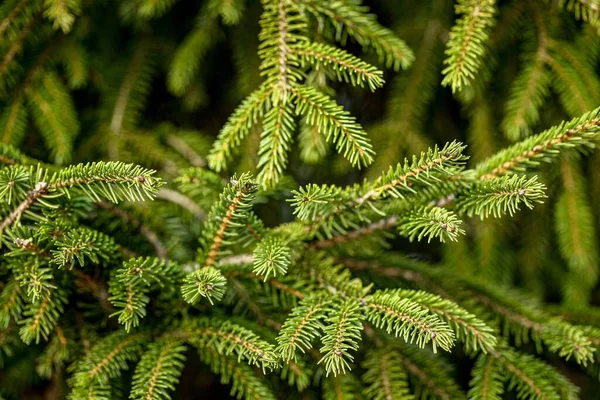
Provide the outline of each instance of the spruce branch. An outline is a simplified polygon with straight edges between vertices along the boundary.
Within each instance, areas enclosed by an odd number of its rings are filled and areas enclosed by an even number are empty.
[[[358,393],[363,393],[364,389],[361,385],[359,380],[353,374],[343,374],[341,375],[334,375],[325,377],[322,381],[322,398],[325,400],[336,400],[340,398],[351,398]]]
[[[361,341],[361,331],[363,328],[360,321],[363,317],[360,305],[356,300],[346,300],[331,311],[325,323],[325,327],[323,331],[324,336],[320,339],[323,345],[319,351],[324,355],[318,362],[324,364],[328,376],[330,372],[335,376],[342,374],[351,369],[350,365],[353,361],[353,356],[349,351],[356,351],[359,347],[358,342]]]
[[[199,350],[200,359],[205,363],[209,365],[212,371],[220,376],[220,380],[222,384],[231,384],[231,388],[230,395],[239,399],[242,398],[250,400],[275,400],[276,398],[270,387],[262,377],[257,376],[253,368],[248,365],[242,364],[232,356],[224,355],[216,349],[211,347],[207,347]]]
[[[260,275],[264,276],[264,280],[267,281],[271,275],[274,277],[285,274],[291,261],[290,248],[284,245],[284,243],[280,238],[272,237],[268,237],[260,242],[259,242],[253,253],[254,263],[253,272]]]
[[[26,132],[27,124],[27,111],[23,104],[24,100],[24,97],[22,93],[18,93],[12,100],[9,106],[4,109],[0,115],[0,133],[2,131],[1,142],[7,144],[19,144]]]
[[[18,281],[14,278],[5,283],[0,294],[0,327],[6,331],[13,320],[15,322],[21,320],[21,314],[25,306],[25,298],[20,285]]]
[[[140,324],[141,319],[146,316],[146,307],[150,300],[148,296],[151,291],[158,289],[165,291],[171,291],[183,281],[183,273],[178,265],[150,257],[139,257],[124,262],[122,267],[118,269],[109,283],[109,291],[111,295],[108,299],[116,310],[111,316],[118,316],[118,321],[125,326],[126,332]]]
[[[456,210],[460,213],[464,213],[470,217],[476,215],[482,219],[487,218],[491,215],[498,218],[506,214],[512,216],[520,209],[519,205],[523,204],[530,209],[533,209],[535,203],[543,203],[543,198],[545,198],[545,185],[537,181],[537,175],[528,179],[526,176],[513,175],[511,176],[505,176],[477,183],[458,196],[454,204]]]
[[[189,89],[201,66],[201,61],[217,38],[219,32],[217,21],[204,8],[197,18],[196,25],[190,34],[184,39],[181,45],[177,48],[170,66],[167,78],[167,85],[172,94],[178,96],[183,96],[185,92]]]
[[[318,69],[323,66],[331,70],[338,80],[343,80],[355,86],[362,86],[366,83],[372,91],[383,86],[383,72],[345,51],[323,43],[312,43],[306,46],[292,47],[291,52],[300,56],[300,60],[303,67],[309,65],[314,68]]]
[[[362,365],[366,371],[362,377],[362,380],[367,386],[364,393],[368,399],[377,400],[386,400],[390,399],[399,400],[408,400],[414,398],[409,389],[408,378],[404,365],[398,358],[396,353],[393,348],[387,347],[382,347],[381,349],[371,350]]]
[[[395,168],[391,167],[386,173],[384,173],[374,181],[370,190],[355,201],[355,205],[359,206],[366,202],[375,200],[381,197],[403,198],[409,193],[415,193],[411,187],[415,185],[426,186],[439,182],[440,178],[445,175],[452,175],[456,174],[467,158],[462,153],[466,147],[459,142],[455,142],[448,143],[441,149],[436,146],[433,148],[421,153],[420,158],[413,156],[412,160],[405,159],[404,163],[399,163]]]
[[[450,85],[453,92],[459,91],[463,88],[470,85],[481,66],[481,59],[486,50],[490,27],[494,24],[495,0],[459,0],[455,8],[457,14],[461,16],[451,31],[449,40],[447,44],[446,53],[447,59],[443,62],[448,66],[442,71],[445,76],[442,82],[443,86]]]
[[[73,375],[69,382],[71,388],[70,399],[74,400],[84,398],[109,398],[106,393],[110,394],[110,387],[109,380],[120,376],[123,369],[127,369],[129,363],[138,359],[148,338],[147,334],[143,333],[129,334],[124,331],[117,331],[99,340],[82,359],[72,366]],[[102,393],[107,397],[97,396],[96,392]]]
[[[397,360],[403,367],[407,373],[417,398],[426,398],[433,397],[447,400],[464,398],[465,396],[456,381],[452,378],[453,372],[451,366],[440,357],[432,354],[428,351],[411,345],[393,344],[389,343],[383,348],[387,350],[386,354],[390,354],[392,359]]]
[[[554,400],[560,399],[557,389],[545,376],[549,373],[545,370],[553,368],[529,355],[519,353],[509,350],[494,353],[495,359],[502,364],[506,372],[509,390],[516,390],[520,397],[539,398]]]
[[[226,291],[226,285],[227,281],[220,271],[212,267],[204,267],[197,271],[187,275],[181,288],[182,295],[185,301],[191,304],[195,304],[202,297],[206,297],[212,305],[216,301],[221,301]]]
[[[395,294],[400,298],[407,298],[436,315],[453,329],[457,340],[463,342],[467,350],[473,352],[481,351],[486,354],[495,347],[497,341],[492,329],[484,322],[473,314],[464,309],[455,303],[434,294],[423,291],[405,290],[397,290]]]
[[[577,19],[580,19],[591,24],[594,28],[598,29],[598,24],[600,20],[600,8],[598,7],[598,3],[594,0],[561,0],[553,3],[557,3],[559,8],[565,8],[569,11],[573,13]]]
[[[297,350],[305,352],[312,347],[311,343],[320,333],[324,326],[323,321],[330,309],[328,305],[330,300],[326,294],[313,294],[303,299],[298,306],[294,307],[291,313],[286,320],[280,330],[277,339],[278,345],[275,351],[281,356],[284,361],[288,361],[297,360]]]
[[[85,265],[87,260],[96,264],[101,261],[108,261],[115,258],[118,253],[118,247],[112,238],[99,232],[85,228],[78,228],[69,231],[59,237],[53,244],[58,248],[55,250],[51,250],[53,261],[59,268],[68,266],[71,270],[77,261],[81,268]]]
[[[186,348],[181,342],[168,339],[163,339],[157,341],[150,345],[141,358],[137,366],[133,377],[130,398],[136,399],[153,400],[171,400],[170,392],[174,391],[184,365],[185,357],[184,353]]]
[[[203,317],[187,321],[182,327],[182,331],[179,335],[191,344],[201,349],[206,348],[211,348],[224,355],[236,355],[238,362],[245,360],[248,364],[259,366],[264,370],[270,370],[274,368],[278,365],[278,358],[274,352],[271,344],[263,340],[252,331],[230,321],[214,318],[207,318]]]
[[[505,116],[502,122],[502,128],[507,138],[513,141],[530,135],[531,127],[539,121],[539,111],[550,92],[551,77],[546,67],[545,61],[546,55],[547,38],[540,35],[537,49],[533,54],[529,54],[523,59],[524,66],[520,71],[510,88],[510,96],[505,106]]]
[[[350,161],[353,166],[368,166],[373,160],[373,149],[363,129],[352,116],[334,101],[313,88],[299,85],[290,87],[291,92],[298,102],[295,111],[296,115],[306,115],[305,121],[309,124],[316,127],[321,134],[326,135],[326,140],[335,143],[337,151]]]
[[[486,180],[507,174],[526,171],[535,167],[543,161],[548,162],[555,158],[559,151],[572,147],[587,146],[592,146],[600,125],[600,109],[596,109],[581,116],[551,128],[539,134],[526,139],[497,153],[477,166],[475,170],[479,179]]]
[[[396,70],[409,68],[414,60],[414,55],[404,41],[400,39],[390,30],[378,24],[373,14],[368,14],[368,8],[360,5],[359,1],[337,2],[323,2],[316,0],[300,0],[301,4],[318,18],[325,17],[331,22],[336,30],[336,38],[343,41],[347,33],[364,47],[370,47],[374,49],[381,62],[385,63],[386,67],[392,67]]]
[[[25,155],[15,148],[9,145],[3,144],[5,143],[0,143],[0,163],[9,166],[20,164],[26,165],[31,164],[38,164],[36,162]]]
[[[224,170],[228,162],[232,157],[236,148],[239,147],[242,141],[248,134],[251,128],[256,124],[258,119],[263,117],[267,109],[271,109],[271,97],[275,89],[264,84],[246,98],[234,112],[220,131],[218,136],[214,143],[208,158],[208,162],[210,167],[217,171]]]
[[[252,180],[251,174],[243,174],[238,178],[234,176],[225,188],[218,201],[213,206],[208,216],[206,225],[200,240],[202,247],[201,252],[199,255],[204,267],[208,267],[213,266],[218,259],[224,254],[226,247],[237,242],[241,233],[246,227],[248,220],[248,213],[257,190],[257,186]]]
[[[388,333],[392,333],[397,337],[403,338],[406,342],[415,343],[420,347],[424,347],[427,343],[432,342],[434,354],[439,347],[448,352],[453,345],[455,338],[454,334],[449,325],[437,316],[431,314],[417,303],[408,298],[401,298],[395,291],[377,291],[366,299],[366,320],[372,323],[378,328],[385,329]]]
[[[263,130],[261,137],[258,154],[259,158],[257,167],[260,171],[257,177],[258,182],[262,183],[267,188],[273,188],[279,180],[288,163],[288,155],[291,148],[292,136],[296,126],[293,116],[293,108],[290,100],[286,99],[287,95],[287,89],[281,92],[278,87],[273,95],[276,99],[273,106],[266,114],[263,121]]]
[[[57,323],[58,319],[64,310],[64,306],[67,302],[66,294],[63,289],[55,288],[50,288],[38,302],[32,303],[25,306],[23,313],[23,319],[18,322],[22,326],[19,331],[20,336],[23,342],[29,345],[34,339],[37,344],[42,337],[46,341]]]
[[[463,145],[457,142],[452,142],[440,149],[436,147],[422,153],[420,158],[413,157],[412,161],[407,160],[386,172],[372,182],[367,181],[361,186],[356,185],[345,189],[326,185],[309,185],[296,191],[292,191],[294,198],[290,200],[295,207],[294,212],[300,220],[306,220],[307,231],[316,232],[321,228],[329,239],[335,233],[345,234],[348,227],[357,228],[356,219],[360,221],[368,220],[365,214],[369,211],[382,215],[377,202],[384,199],[395,198],[403,199],[410,195],[416,194],[415,186],[426,192],[427,187],[438,185],[444,177],[454,177],[459,171],[466,157],[462,155]]]
[[[413,210],[398,221],[398,228],[400,235],[407,237],[412,241],[416,238],[419,242],[422,238],[427,238],[429,243],[434,238],[438,238],[442,242],[449,238],[452,241],[457,241],[459,235],[464,234],[464,230],[459,228],[462,221],[458,219],[455,214],[450,211],[437,207],[420,207]]]
[[[558,245],[560,253],[565,260],[569,269],[569,273],[566,278],[567,284],[564,288],[564,301],[568,304],[575,305],[588,300],[591,291],[598,279],[597,262],[599,258],[597,247],[597,238],[594,224],[589,222],[593,220],[593,214],[587,196],[584,177],[574,160],[562,159],[560,164],[563,184],[564,189],[559,192],[555,207],[554,222]]]
[[[501,364],[492,356],[482,354],[478,356],[475,366],[472,371],[472,378],[469,383],[470,389],[467,397],[472,400],[476,399],[489,400],[501,400],[504,392],[505,374]]]

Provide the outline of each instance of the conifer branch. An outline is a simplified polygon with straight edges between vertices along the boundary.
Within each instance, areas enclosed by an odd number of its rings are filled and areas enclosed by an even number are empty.
[[[71,391],[69,398],[73,400],[84,398],[97,398],[95,394],[98,390],[106,395],[106,391],[110,392],[109,380],[121,375],[121,370],[126,369],[128,363],[137,360],[142,351],[143,346],[147,339],[147,335],[144,333],[128,334],[124,331],[117,331],[107,336],[96,343],[91,349],[89,353],[73,366],[73,370],[74,374],[70,380]]]
[[[600,123],[600,109],[596,109],[576,118],[549,129],[537,135],[528,138],[499,152],[477,166],[476,171],[479,179],[486,180],[510,173],[520,172],[535,167],[542,161],[549,161],[556,157],[558,150],[579,146],[588,146],[592,145],[598,131]]]
[[[362,330],[360,305],[354,300],[347,300],[338,306],[336,310],[333,310],[327,318],[326,325],[323,331],[324,335],[321,340],[323,344],[320,350],[323,356],[318,363],[324,363],[327,375],[332,372],[334,376],[339,374],[343,374],[350,369],[350,364],[353,360],[353,356],[349,352],[358,350],[358,343],[361,339],[360,331]]]
[[[45,197],[52,198],[60,196],[70,196],[70,190],[79,190],[92,201],[100,202],[103,198],[116,203],[123,200],[136,201],[142,201],[147,198],[151,199],[161,183],[159,179],[153,177],[154,171],[145,169],[135,165],[118,162],[97,162],[88,164],[80,164],[66,168],[52,174],[46,182],[49,172],[39,167],[35,173],[33,167],[29,171],[30,179],[39,179],[33,188],[27,192],[26,198],[6,216],[0,224],[0,232],[20,219],[23,214],[31,207]]]
[[[407,375],[404,366],[396,356],[396,352],[386,346],[384,348],[376,350],[372,350],[361,366],[368,371],[361,377],[364,383],[369,385],[365,390],[365,396],[370,399],[377,400],[400,400],[413,398],[409,388]]]
[[[275,351],[280,355],[284,361],[297,360],[297,350],[305,352],[312,347],[311,343],[315,338],[319,336],[319,332],[324,326],[322,321],[326,316],[329,309],[327,305],[329,299],[324,294],[315,294],[303,299],[298,306],[294,308],[283,325],[277,338],[278,345]]]
[[[237,355],[238,361],[245,360],[249,364],[259,366],[264,370],[275,368],[278,364],[278,358],[273,350],[273,346],[261,339],[253,332],[230,321],[217,319],[201,318],[188,321],[182,328],[181,336],[193,345],[201,349],[206,347],[213,348],[221,354],[228,355]]]
[[[29,4],[29,0],[18,0],[11,4],[7,4],[13,8],[9,8],[10,12],[6,14],[0,23],[0,37],[4,37],[4,34],[24,8]]]
[[[415,342],[419,347],[424,347],[427,343],[431,342],[433,346],[433,353],[437,352],[437,346],[449,352],[454,343],[454,335],[448,324],[442,321],[436,315],[428,315],[427,310],[408,298],[403,298],[390,291],[379,291],[366,299],[367,314],[366,319],[378,328],[385,329],[388,333],[392,333],[397,337],[401,337],[409,343]]]
[[[373,161],[373,153],[371,144],[362,128],[349,113],[335,102],[313,88],[302,86],[292,86],[291,91],[298,101],[295,111],[297,115],[306,115],[307,124],[317,127],[320,133],[326,135],[326,140],[334,142],[339,153],[349,160],[352,165],[367,166]]]
[[[338,80],[343,80],[350,83],[354,86],[363,86],[366,82],[372,91],[382,86],[384,82],[382,78],[383,72],[345,51],[322,43],[312,43],[307,46],[297,47],[292,48],[291,52],[300,56],[303,65],[310,65],[315,68],[319,68],[322,65],[332,69]]]
[[[191,304],[195,304],[201,297],[206,297],[211,304],[222,299],[226,291],[226,285],[227,281],[220,271],[212,267],[204,267],[197,271],[187,275],[181,288],[181,290],[184,300]]]
[[[225,188],[218,201],[210,211],[201,241],[203,249],[202,255],[205,267],[213,266],[218,259],[222,251],[222,247],[228,245],[231,239],[235,239],[239,232],[244,229],[248,218],[246,214],[249,210],[257,189],[257,185],[252,181],[250,174],[243,174],[239,178],[233,177],[229,185]]]
[[[477,359],[475,366],[472,371],[472,378],[469,384],[471,387],[468,394],[468,399],[497,400],[501,400],[504,392],[504,383],[505,379],[504,372],[497,360],[493,357],[482,354]]]
[[[245,99],[229,118],[227,122],[220,131],[208,157],[209,166],[218,172],[226,168],[226,164],[233,154],[233,149],[239,147],[240,143],[248,134],[251,128],[266,111],[271,108],[270,101],[275,88],[263,85]]]
[[[7,330],[11,322],[20,320],[22,312],[24,308],[24,295],[19,283],[16,279],[12,279],[4,285],[0,294],[0,326],[3,330]]]
[[[457,340],[464,342],[467,350],[475,352],[481,350],[484,354],[490,351],[495,347],[496,339],[491,328],[478,318],[456,304],[448,300],[433,294],[422,291],[404,290],[398,290],[396,294],[400,298],[407,298],[418,304],[425,309],[438,316],[452,327],[455,333]]]
[[[487,218],[491,215],[498,218],[507,213],[511,216],[520,210],[519,205],[523,204],[532,210],[535,203],[543,203],[542,199],[546,197],[544,193],[545,186],[537,181],[537,175],[527,179],[526,176],[513,175],[511,176],[505,176],[477,183],[458,196],[454,204],[458,212],[463,213],[469,216],[478,215],[481,219]]]
[[[183,277],[180,267],[176,264],[149,257],[140,257],[126,261],[121,268],[117,270],[115,275],[109,283],[109,291],[111,295],[109,300],[116,310],[111,316],[118,316],[119,323],[124,324],[127,331],[138,325],[140,321],[146,314],[146,307],[150,300],[148,294],[155,289],[170,290],[181,284]]]
[[[186,347],[180,342],[166,339],[153,343],[145,352],[137,366],[134,374],[132,387],[130,397],[138,399],[151,400],[155,400],[170,399],[169,392],[174,391],[184,365]]]
[[[288,155],[292,141],[292,134],[295,129],[295,122],[293,118],[291,101],[287,99],[288,95],[287,86],[284,91],[280,91],[278,87],[272,95],[277,99],[274,105],[266,114],[263,123],[263,130],[259,147],[259,156],[258,167],[260,171],[257,177],[258,181],[268,188],[274,187],[279,180],[280,176],[287,167],[288,159]]]
[[[407,237],[412,241],[416,238],[420,240],[427,237],[429,243],[434,238],[439,238],[442,243],[447,239],[456,242],[459,235],[464,234],[464,230],[459,228],[462,221],[457,219],[455,214],[442,208],[436,207],[420,207],[413,210],[398,221],[398,228],[400,234]]]
[[[75,20],[76,15],[80,12],[81,4],[81,0],[72,0],[68,1],[60,0],[45,0],[44,4],[46,8],[43,15],[53,21],[53,25],[55,29],[60,28],[65,33],[70,31]]]
[[[277,276],[277,274],[282,275],[286,273],[291,260],[290,248],[284,245],[284,243],[281,239],[274,237],[267,237],[267,238],[258,243],[253,255],[254,261],[254,268],[253,270],[256,274],[263,275],[266,282],[269,279],[270,275]]]
[[[5,109],[0,116],[0,132],[3,132],[0,142],[8,144],[18,144],[23,137],[27,125],[26,116],[26,110],[23,106],[24,97],[21,91],[14,96],[10,106]]]
[[[199,351],[200,357],[202,361],[208,364],[213,372],[220,375],[222,384],[232,384],[230,394],[238,398],[242,397],[251,400],[257,400],[261,399],[268,400],[275,400],[276,398],[272,391],[265,381],[256,375],[252,367],[239,363],[234,357],[221,354],[219,351],[211,347],[206,347]]]
[[[539,111],[545,99],[549,95],[551,79],[546,68],[545,61],[547,57],[547,39],[545,30],[541,30],[538,34],[538,40],[537,49],[534,53],[527,56],[523,61],[525,65],[513,83],[510,90],[510,97],[505,106],[505,116],[502,122],[502,128],[505,134],[510,140],[515,141],[523,137],[528,136],[531,131],[531,126],[538,122],[539,118]]]
[[[465,398],[464,394],[452,377],[452,371],[446,363],[438,357],[431,356],[428,352],[416,347],[395,344],[383,347],[388,349],[387,353],[392,354],[394,359],[399,361],[407,373],[411,382],[415,388],[416,395],[422,398],[430,396],[446,400]]]
[[[374,15],[365,13],[368,9],[357,2],[332,2],[328,3],[315,0],[301,0],[301,4],[318,17],[324,15],[329,19],[336,29],[338,38],[343,38],[344,30],[364,47],[373,47],[381,62],[384,62],[387,67],[392,67],[396,70],[409,68],[414,60],[414,55],[405,42],[398,38],[388,29],[377,24]]]
[[[461,17],[451,31],[446,51],[447,59],[443,62],[448,66],[443,70],[444,78],[441,85],[450,85],[453,92],[459,91],[464,87],[470,85],[481,65],[481,58],[485,53],[490,27],[494,24],[495,0],[459,0],[455,10]]]

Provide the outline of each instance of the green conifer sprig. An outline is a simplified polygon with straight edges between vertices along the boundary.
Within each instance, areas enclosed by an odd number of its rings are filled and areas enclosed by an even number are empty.
[[[415,302],[407,298],[403,298],[390,291],[379,291],[366,300],[367,313],[365,318],[377,327],[384,329],[389,333],[393,333],[397,337],[403,338],[407,342],[416,343],[420,348],[431,342],[435,353],[439,347],[446,351],[450,351],[455,339],[454,334],[449,325],[441,320],[435,314],[428,315],[428,311]]]
[[[226,291],[226,285],[227,281],[220,271],[212,267],[204,267],[197,271],[187,275],[181,288],[181,292],[185,301],[191,304],[195,304],[201,297],[206,297],[212,305],[222,299]]]
[[[414,388],[414,396],[417,398],[439,398],[458,399],[466,397],[457,382],[454,380],[452,367],[443,359],[415,346],[386,342],[382,348],[382,352],[390,355],[390,360],[395,360],[399,362],[408,375],[409,381]]]
[[[117,331],[99,340],[92,348],[87,355],[71,367],[73,374],[70,384],[72,389],[69,396],[70,399],[88,398],[109,399],[111,392],[111,380],[120,376],[123,370],[128,368],[129,363],[138,360],[148,336],[143,333],[128,334],[124,331]]]
[[[389,259],[390,265],[395,265],[400,271],[388,270],[383,273],[389,276],[394,276],[411,281],[416,280],[424,283],[428,290],[436,292],[457,302],[467,310],[483,317],[484,321],[493,327],[498,326],[503,334],[512,336],[518,345],[529,342],[533,340],[539,350],[542,343],[567,358],[573,358],[580,364],[585,365],[592,360],[595,349],[590,340],[585,334],[583,328],[555,318],[540,308],[539,303],[517,291],[504,288],[493,287],[479,279],[474,279],[463,276],[456,278],[456,282],[448,284],[443,275],[439,275],[434,271],[429,271],[425,266],[406,260],[399,264]],[[448,290],[455,286],[460,285],[462,294],[450,297]],[[402,270],[409,271],[415,275],[404,274]]]
[[[399,298],[407,298],[418,304],[422,307],[428,310],[450,325],[455,333],[456,339],[463,342],[467,350],[474,352],[481,351],[486,353],[492,350],[495,346],[497,341],[492,329],[484,322],[466,310],[451,301],[436,295],[422,291],[404,290],[398,290],[396,294]]]
[[[76,349],[72,334],[72,332],[65,333],[60,326],[57,325],[54,329],[52,336],[44,353],[38,357],[37,361],[36,372],[42,377],[47,379],[51,378],[51,376],[64,368],[66,363],[71,359],[73,353]]]
[[[202,361],[209,365],[214,374],[218,374],[221,378],[221,383],[226,384],[231,383],[231,389],[230,394],[238,399],[259,400],[259,399],[272,400],[277,399],[265,380],[255,374],[254,370],[251,366],[239,363],[233,356],[224,355],[215,349],[210,347],[202,349],[198,351]]]
[[[300,56],[300,62],[303,67],[309,65],[314,68],[318,69],[324,66],[327,70],[331,70],[331,75],[335,76],[338,80],[350,83],[354,86],[365,86],[365,84],[373,91],[383,86],[384,82],[383,77],[383,72],[375,67],[361,60],[349,53],[345,51],[323,43],[312,43],[307,46],[298,46],[298,48],[292,48],[292,52]]]
[[[407,237],[412,241],[416,238],[418,241],[426,237],[429,243],[433,238],[438,238],[442,243],[447,239],[454,241],[458,240],[459,235],[464,234],[464,230],[460,229],[460,225],[462,221],[457,218],[455,214],[450,211],[437,207],[423,207],[414,210],[398,221],[398,229],[400,234]]]
[[[505,111],[505,116],[502,122],[502,128],[507,138],[514,141],[527,136],[531,133],[531,126],[534,126],[540,119],[540,110],[550,92],[551,76],[544,60],[546,52],[546,39],[541,37],[537,45],[537,49],[533,49],[531,53],[524,57],[523,62],[524,66],[511,86],[510,99],[506,102]]]
[[[35,340],[38,344],[42,338],[47,340],[59,317],[64,312],[64,306],[67,302],[66,293],[62,288],[49,288],[38,301],[27,304],[24,308],[23,313],[23,319],[19,320],[19,324],[22,325],[19,331],[19,335],[24,343],[28,344]]]
[[[12,269],[15,277],[21,286],[26,288],[26,297],[29,303],[33,304],[37,303],[43,298],[44,298],[55,289],[53,270],[43,264],[39,264],[34,261],[30,261],[27,264],[19,266],[14,266]]]
[[[472,371],[472,378],[469,384],[470,388],[468,394],[468,399],[480,399],[501,400],[505,389],[504,387],[506,378],[505,372],[498,360],[489,355],[482,354],[477,357],[476,363]]]
[[[511,176],[505,176],[486,181],[478,182],[469,189],[464,192],[463,197],[458,197],[455,204],[456,210],[469,216],[477,215],[482,219],[491,215],[497,218],[508,213],[511,217],[520,209],[519,205],[523,204],[530,209],[533,209],[535,203],[542,203],[545,196],[545,185],[537,181],[537,177],[534,176],[528,179],[526,176],[513,175]]]
[[[183,278],[183,273],[178,265],[149,257],[139,257],[125,262],[122,267],[117,270],[113,279],[109,282],[110,302],[117,309],[111,316],[118,316],[118,321],[125,326],[126,331],[139,325],[141,319],[146,316],[146,307],[150,300],[149,294],[152,290],[173,291],[181,282]]]
[[[600,109],[596,109],[576,118],[549,129],[537,135],[528,138],[516,144],[501,151],[478,165],[475,170],[480,179],[490,179],[510,173],[521,172],[535,167],[544,161],[549,161],[556,157],[558,150],[576,146],[590,146],[597,134],[600,120],[598,116]]]
[[[333,25],[335,32],[335,39],[344,42],[349,35],[364,47],[370,47],[374,49],[380,60],[389,68],[393,67],[395,70],[408,68],[414,60],[414,54],[403,40],[399,39],[392,31],[378,24],[374,15],[368,13],[368,8],[361,5],[359,1],[338,2],[324,3],[317,0],[301,0],[300,3],[319,20],[325,20]]]
[[[118,247],[112,238],[99,232],[84,228],[78,228],[69,231],[60,236],[54,243],[57,248],[56,250],[51,250],[53,257],[53,262],[59,266],[73,268],[77,262],[82,268],[88,260],[97,265],[100,261],[108,261],[114,259],[118,251]]]
[[[260,275],[264,276],[264,280],[267,281],[271,275],[275,277],[278,275],[283,275],[286,273],[291,260],[290,249],[285,245],[281,239],[274,237],[268,237],[260,242],[259,242],[253,253],[254,261],[254,265],[253,272]]]
[[[405,44],[394,36],[392,32],[378,25],[366,9],[353,2],[326,8],[320,3],[285,1],[279,2],[266,0],[262,3],[264,10],[261,19],[261,26],[259,54],[261,61],[261,74],[266,81],[241,104],[221,131],[209,157],[209,165],[219,171],[225,168],[235,149],[259,118],[264,118],[258,154],[258,181],[268,187],[275,186],[286,168],[296,126],[294,116],[306,116],[305,121],[335,145],[337,150],[354,165],[368,165],[373,161],[371,145],[363,129],[348,112],[335,101],[314,88],[302,84],[306,67],[333,66],[334,74],[361,87],[366,81],[372,90],[382,84],[381,73],[375,68],[344,51],[328,45],[310,42],[307,33],[307,10],[321,18],[331,19],[339,29],[343,28],[364,45],[372,45],[389,66],[407,66],[412,60],[412,54]]]
[[[353,360],[353,355],[349,352],[358,350],[358,343],[361,339],[362,324],[360,323],[361,317],[361,311],[359,303],[354,300],[348,300],[339,305],[339,307],[331,312],[327,318],[326,325],[324,329],[324,336],[322,340],[323,345],[319,351],[324,355],[318,362],[324,364],[327,372],[335,375],[342,374],[351,368],[350,364]]]
[[[224,355],[234,355],[239,362],[243,360],[249,364],[259,366],[265,371],[273,369],[278,365],[278,358],[274,352],[271,344],[261,339],[257,334],[250,330],[227,320],[204,318],[196,318],[185,323],[182,329],[184,337],[191,344],[201,349],[206,348],[211,348]]]
[[[489,35],[489,31],[494,22],[494,17],[496,10],[494,0],[459,0],[455,8],[457,14],[461,16],[451,32],[446,51],[447,59],[443,62],[447,65],[443,72],[445,76],[442,85],[450,85],[453,92],[461,90],[464,86],[468,86],[474,78],[481,65],[481,57],[485,52]]]
[[[130,397],[135,398],[142,398],[150,400],[156,400],[171,399],[170,392],[174,391],[175,385],[179,380],[179,376],[184,366],[186,347],[180,342],[169,339],[163,339],[156,342],[149,346],[140,360],[136,367],[132,382],[132,386]]]
[[[394,399],[405,400],[412,399],[413,396],[409,389],[408,378],[405,367],[397,357],[395,352],[390,352],[389,348],[384,347],[380,349],[372,350],[361,366],[367,371],[362,377],[362,381],[367,385],[364,391],[365,396],[369,399],[376,400],[382,400],[390,398]]]
[[[444,177],[456,175],[460,171],[466,157],[462,155],[463,145],[453,141],[440,149],[436,147],[422,153],[419,159],[415,157],[390,169],[372,182],[365,181],[363,185],[343,189],[332,186],[323,186],[311,185],[292,192],[295,198],[291,201],[295,208],[295,212],[301,220],[311,220],[308,224],[311,232],[318,232],[321,228],[326,236],[330,237],[335,233],[344,233],[347,228],[356,226],[356,220],[363,221],[368,220],[366,214],[373,211],[381,215],[380,206],[377,201],[393,198],[404,198],[418,192],[415,188],[426,188],[440,182]]]
[[[8,330],[11,321],[18,321],[25,306],[25,296],[18,281],[13,278],[5,284],[0,295],[0,325],[4,330]]]
[[[252,180],[251,174],[243,174],[238,177],[234,176],[225,188],[218,201],[213,206],[207,218],[207,224],[200,239],[201,247],[199,258],[203,263],[203,267],[209,267],[214,265],[222,255],[226,254],[227,246],[230,246],[237,242],[242,231],[246,230],[248,219],[248,213],[250,209],[257,190],[257,186]]]
[[[327,315],[330,308],[327,303],[331,302],[326,294],[320,293],[304,298],[288,317],[284,323],[277,338],[278,345],[276,351],[281,356],[284,361],[296,360],[298,350],[305,352],[312,347],[311,342],[318,337],[320,332],[324,326],[322,321]]]
[[[177,386],[182,370],[196,367],[190,347],[196,347],[201,361],[239,398],[267,399],[283,397],[365,398],[584,398],[598,375],[599,318],[593,304],[598,276],[595,210],[599,183],[596,157],[567,157],[571,149],[595,149],[600,101],[598,11],[593,1],[523,2],[457,0],[454,29],[449,1],[436,0],[427,5],[382,0],[372,6],[394,30],[383,27],[360,0],[264,0],[260,2],[209,0],[196,4],[162,0],[124,0],[115,5],[73,1],[8,0],[0,5],[0,165],[0,237],[4,249],[0,272],[0,396],[19,398],[43,390],[51,397],[59,387],[72,399],[173,398],[188,387]],[[362,47],[385,65],[401,71],[390,89],[360,98],[344,84],[375,90],[383,85],[383,72],[360,53]],[[229,101],[248,94],[210,148],[211,135]],[[397,235],[416,240],[439,238],[432,257]],[[469,144],[474,162],[467,170],[465,146],[457,141],[438,149],[429,143],[456,139]],[[221,175],[226,169],[255,170],[256,182],[248,173],[227,182]],[[454,380],[473,365],[462,354],[476,358],[470,383]],[[530,175],[534,167],[551,160],[560,161],[538,177]],[[232,56],[234,73],[207,60]],[[293,211],[282,202],[297,180],[302,187],[292,193]],[[497,153],[500,133],[515,144]],[[196,15],[196,23],[173,24],[181,15]],[[260,17],[260,35],[239,33],[251,31]],[[432,353],[432,349],[453,350],[452,357]],[[418,50],[416,58],[396,33]],[[548,306],[539,300],[560,300],[561,306]],[[362,123],[372,125],[374,136],[367,135]],[[564,115],[580,116],[557,125]],[[363,172],[349,172],[350,166],[369,169]],[[83,164],[63,168],[71,159]],[[440,82],[456,94],[448,97]],[[409,152],[418,155],[398,164]],[[172,96],[164,97],[163,80]],[[113,162],[84,163],[109,158]]]

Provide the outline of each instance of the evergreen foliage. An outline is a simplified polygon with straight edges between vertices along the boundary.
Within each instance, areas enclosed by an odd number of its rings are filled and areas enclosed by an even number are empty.
[[[600,5],[594,0],[547,1],[433,0],[429,2],[338,0],[206,0],[201,2],[133,0],[114,2],[5,0],[0,9],[0,399],[167,399],[230,396],[240,399],[505,399],[595,399],[599,384],[600,315],[598,305],[600,157],[595,150],[600,133]]]

